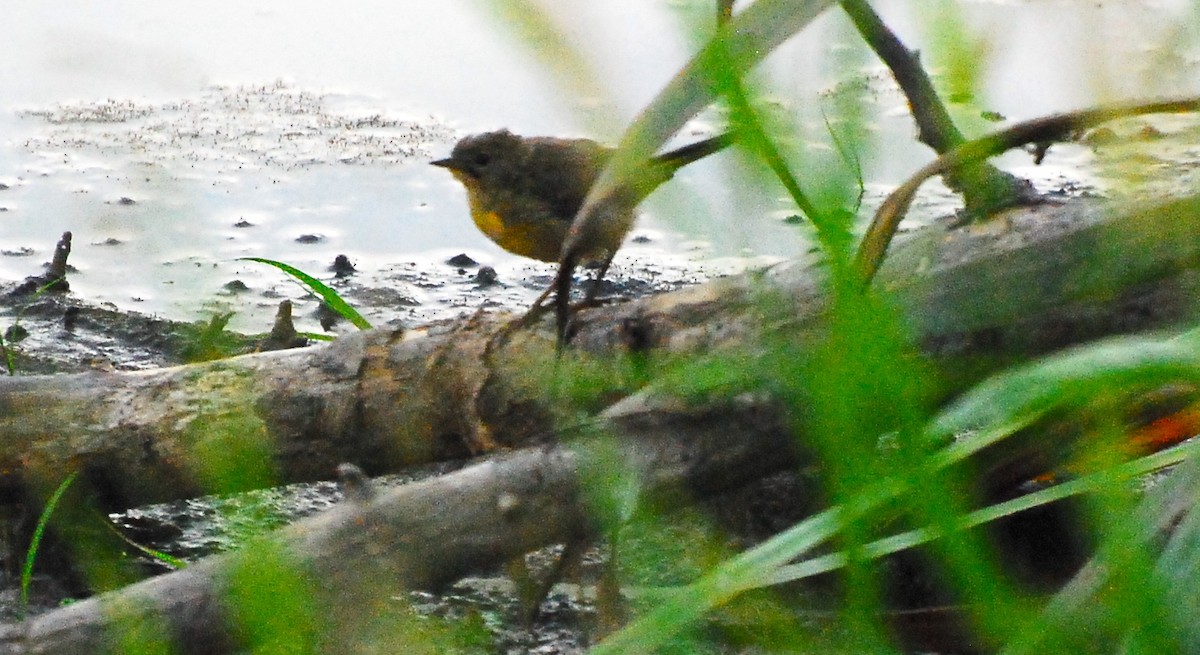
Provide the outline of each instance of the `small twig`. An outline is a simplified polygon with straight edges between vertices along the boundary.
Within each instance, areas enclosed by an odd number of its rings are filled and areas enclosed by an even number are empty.
[[[966,138],[955,125],[919,60],[918,54],[908,49],[880,18],[865,0],[840,0],[840,4],[852,21],[864,40],[887,66],[907,99],[918,130],[918,139],[941,155],[965,142]],[[1025,200],[1031,193],[1028,183],[985,163],[965,162],[944,170],[947,185],[963,195],[968,212],[979,215]]]
[[[938,96],[928,75],[920,64],[918,55],[907,48],[879,17],[865,0],[839,0],[842,8],[850,18],[864,40],[888,67],[907,98],[918,129],[918,139],[939,153],[944,153],[966,141],[966,137],[958,130]]]
[[[28,277],[19,285],[10,291],[8,295],[13,297],[28,296],[37,296],[44,293],[64,293],[70,290],[66,277],[68,270],[67,260],[71,250],[72,233],[68,231],[63,233],[56,245],[52,261],[47,265],[45,273]]]
[[[822,108],[822,115],[826,130],[836,151],[851,170],[857,184],[858,194],[853,204],[852,211],[855,215],[861,207],[863,198],[865,194],[865,181],[861,161],[857,153],[850,149],[836,131]]]
[[[987,136],[961,144],[919,170],[903,184],[890,194],[877,211],[860,244],[855,260],[855,268],[865,285],[869,284],[881,265],[887,250],[918,189],[928,178],[969,163],[977,162],[1019,146],[1031,143],[1062,141],[1074,133],[1114,119],[1157,113],[1176,113],[1200,111],[1200,97],[1131,104],[1119,104],[1053,115],[1018,123]]]
[[[308,342],[306,338],[299,334],[295,328],[293,317],[293,306],[290,300],[283,300],[279,304],[272,328],[268,336],[259,348],[264,351],[279,350],[305,346]]]
[[[67,272],[67,260],[71,250],[72,233],[68,231],[63,233],[61,239],[56,245],[55,252],[52,261],[49,266],[48,277],[55,279],[65,279]]]
[[[757,153],[779,180],[801,212],[812,222],[819,232],[825,233],[833,227],[802,190],[797,180],[788,167],[781,153],[768,134],[747,96],[742,80],[738,79],[732,71],[725,70],[725,97],[730,106],[738,131],[742,134],[746,144]]]

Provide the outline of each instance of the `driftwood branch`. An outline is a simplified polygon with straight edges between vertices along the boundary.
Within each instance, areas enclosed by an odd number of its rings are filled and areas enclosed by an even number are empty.
[[[299,578],[308,597],[297,599],[280,598],[270,586],[261,588],[279,603],[301,602],[310,608],[312,624],[303,635],[305,652],[354,652],[383,638],[376,630],[396,608],[395,595],[401,590],[436,588],[474,571],[494,569],[498,563],[546,545],[578,538],[594,531],[586,498],[595,498],[596,488],[581,494],[578,471],[597,467],[585,445],[579,448],[545,447],[524,450],[434,479],[375,494],[362,493],[319,516],[299,522],[237,552],[207,559],[191,567],[74,604],[0,631],[0,654],[34,653],[87,654],[117,652],[123,631],[135,626],[143,640],[164,639],[178,654],[215,654],[255,651],[254,631],[237,599],[268,576],[258,570],[277,566]],[[611,467],[616,453],[625,476],[637,476],[644,494],[688,488],[695,493],[741,483],[794,464],[787,456],[792,442],[767,403],[746,397],[717,408],[681,413],[636,402],[607,413],[598,426],[613,436],[601,459]],[[765,459],[761,452],[779,454]]]
[[[377,331],[346,337],[329,346],[245,356],[217,362],[154,371],[0,378],[0,491],[8,501],[20,501],[76,469],[110,507],[119,508],[219,491],[330,478],[339,462],[355,462],[374,475],[419,463],[517,447],[555,431],[554,407],[547,404],[547,372],[554,371],[554,339],[544,325],[530,331],[512,330],[505,317],[483,315],[405,333]],[[1001,365],[1106,335],[1174,325],[1189,318],[1195,267],[1200,259],[1200,198],[1193,197],[1115,215],[1105,202],[1079,201],[1012,212],[1007,235],[928,229],[895,250],[876,287],[892,295],[935,370],[963,385],[964,358],[979,356],[968,368],[978,377]],[[656,356],[744,346],[769,327],[821,338],[825,291],[822,269],[796,266],[722,280],[669,294],[581,313],[572,357]],[[767,293],[788,306],[789,326],[763,326],[760,300]],[[247,462],[264,463],[259,474],[230,479],[228,469],[244,470]]]

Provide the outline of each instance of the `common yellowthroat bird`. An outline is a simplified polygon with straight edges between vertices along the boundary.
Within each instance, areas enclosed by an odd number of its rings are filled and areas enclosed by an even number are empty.
[[[585,198],[614,151],[592,140],[545,137],[525,137],[501,130],[464,137],[457,142],[448,158],[434,161],[430,164],[448,169],[466,189],[472,217],[477,227],[490,239],[509,252],[546,262],[559,262],[568,231]],[[634,205],[682,167],[727,147],[734,138],[727,132],[654,157],[647,168],[647,176],[653,182],[639,185],[639,197],[617,216],[606,217],[595,238],[590,239],[582,252],[572,253],[580,262],[600,263],[595,282],[599,282],[632,225]],[[590,301],[598,285],[594,284],[587,297]],[[549,290],[538,299],[535,308],[548,295]]]

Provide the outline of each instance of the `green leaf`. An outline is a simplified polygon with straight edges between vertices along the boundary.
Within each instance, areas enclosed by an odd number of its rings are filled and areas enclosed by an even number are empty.
[[[57,505],[66,491],[77,476],[78,470],[68,475],[57,487],[48,500],[40,515],[33,534],[22,570],[20,588],[20,605],[22,613],[28,604],[28,594],[32,576],[33,567],[45,529]]]
[[[278,261],[256,257],[245,257],[240,260],[257,262],[273,266],[294,277],[322,299],[334,312],[346,319],[361,330],[371,329],[371,324],[356,310],[341,298],[337,292],[319,280],[292,266]]]

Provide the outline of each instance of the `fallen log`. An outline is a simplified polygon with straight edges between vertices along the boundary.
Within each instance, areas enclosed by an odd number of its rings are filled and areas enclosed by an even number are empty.
[[[555,410],[546,393],[546,372],[555,369],[553,338],[547,326],[515,331],[504,316],[482,315],[410,331],[373,331],[345,337],[328,346],[245,356],[209,363],[151,371],[0,378],[0,501],[18,500],[77,469],[108,507],[117,508],[202,494],[329,478],[339,462],[355,462],[374,475],[408,465],[517,447],[555,432]],[[894,251],[878,282],[902,314],[936,372],[949,380],[945,395],[1002,366],[1097,337],[1176,325],[1189,320],[1200,253],[1200,196],[1143,207],[1118,209],[1102,201],[1080,200],[1010,211],[981,228],[919,230]],[[571,357],[699,353],[744,345],[765,329],[787,329],[819,339],[826,292],[822,267],[793,265],[730,278],[668,294],[580,313]],[[761,298],[786,307],[784,323],[764,327]]]
[[[279,649],[280,630],[268,630],[275,616],[303,612],[303,617],[282,633],[295,641],[279,652],[370,652],[382,642],[399,649],[405,636],[378,632],[394,628],[400,590],[435,588],[540,547],[590,534],[594,530],[588,493],[582,491],[578,472],[597,466],[587,448],[553,447],[528,448],[433,479],[382,492],[358,490],[336,508],[292,525],[232,553],[208,558],[187,568],[79,602],[18,624],[0,627],[0,655],[53,653],[65,655],[122,652],[122,643],[163,644],[166,651],[188,655],[258,652],[266,640]],[[609,467],[615,454],[627,475],[638,476],[644,493],[676,491],[683,485],[695,491],[747,481],[795,463],[788,458],[790,437],[761,400],[747,397],[699,413],[647,412],[645,405],[607,414],[602,425],[614,438],[598,457]],[[268,596],[271,616],[257,616],[248,609],[255,594]],[[762,458],[763,451],[779,453],[778,457]]]
[[[579,472],[590,469],[587,439],[563,448],[572,435],[555,426],[532,361],[553,362],[553,340],[548,331],[514,332],[494,317],[478,316],[411,334],[372,332],[324,348],[259,355],[155,372],[9,379],[0,387],[1,429],[31,447],[14,476],[75,464],[93,475],[97,460],[125,476],[163,471],[197,488],[207,479],[188,447],[265,456],[289,475],[319,475],[310,457],[332,466],[342,452],[377,455],[379,459],[345,458],[384,467],[427,458],[513,447],[534,440],[556,445],[528,448],[441,478],[375,495],[362,493],[327,514],[295,524],[245,549],[58,610],[0,631],[0,652],[116,652],[124,639],[152,634],[188,653],[224,653],[255,646],[257,618],[246,611],[246,595],[268,575],[291,579],[306,593],[277,603],[300,603],[308,621],[298,637],[319,650],[345,650],[347,639],[377,640],[371,624],[396,589],[431,588],[539,546],[590,533],[592,508],[581,500]],[[1188,198],[1134,213],[1105,217],[1069,204],[1010,215],[1008,228],[997,233],[940,235],[933,242],[909,241],[881,277],[936,367],[948,374],[969,355],[988,358],[972,375],[1005,362],[1106,335],[1187,322],[1200,244],[1200,198]],[[646,493],[680,486],[699,496],[798,465],[797,438],[768,398],[747,395],[700,408],[649,392],[617,404],[601,417],[600,427],[616,437],[605,455],[617,452]],[[576,357],[634,350],[641,356],[735,348],[765,329],[792,329],[819,338],[825,297],[819,269],[779,268],[759,277],[747,276],[587,313],[580,318]],[[759,297],[787,298],[787,324],[764,327]],[[141,457],[99,457],[109,440],[133,436]],[[245,433],[262,435],[261,450],[238,450],[229,439]],[[48,446],[55,431],[71,436],[72,449]],[[450,409],[429,401],[447,396],[457,400]],[[223,419],[244,431],[216,429]],[[123,481],[122,490],[141,490],[136,482]],[[139,424],[142,413],[157,419]]]

